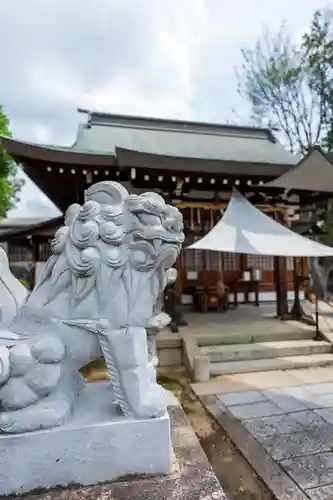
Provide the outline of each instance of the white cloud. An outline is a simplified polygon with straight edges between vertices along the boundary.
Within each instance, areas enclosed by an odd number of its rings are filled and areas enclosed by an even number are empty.
[[[72,0],[1,0],[0,5],[0,29],[7,48],[3,52],[0,99],[11,119],[14,136],[25,140],[61,144],[71,144],[75,137],[78,120],[77,106],[104,111],[223,122],[232,117],[232,107],[247,118],[248,109],[237,94],[235,68],[241,61],[240,48],[256,41],[265,25],[275,32],[283,21],[287,20],[293,33],[298,34],[308,25],[314,10],[319,7],[316,0],[304,0],[299,7],[288,0],[235,0],[228,2],[220,0]],[[42,195],[27,183],[22,193],[22,201],[15,211],[15,216],[31,211],[33,206],[27,200],[36,198],[43,201]],[[34,207],[39,213],[42,207],[38,204]]]

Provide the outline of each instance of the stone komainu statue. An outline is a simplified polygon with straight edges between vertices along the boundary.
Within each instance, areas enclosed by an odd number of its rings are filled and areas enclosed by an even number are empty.
[[[52,243],[52,255],[46,264],[43,275],[10,324],[0,332],[0,430],[7,433],[23,432],[61,425],[70,413],[83,384],[79,371],[81,367],[103,355],[111,378],[113,390],[110,395],[120,407],[124,415],[135,418],[151,418],[163,415],[167,407],[163,391],[156,381],[155,363],[148,351],[147,332],[165,325],[165,313],[154,312],[155,302],[167,284],[167,272],[176,260],[184,239],[182,217],[178,209],[166,204],[160,196],[154,193],[130,195],[122,185],[114,182],[102,182],[88,188],[84,205],[72,204],[65,216],[65,225],[58,230]],[[12,294],[15,302],[18,291],[15,283]],[[22,299],[26,295],[20,291]]]

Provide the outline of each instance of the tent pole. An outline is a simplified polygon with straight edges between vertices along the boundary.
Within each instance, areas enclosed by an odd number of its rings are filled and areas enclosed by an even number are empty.
[[[294,296],[294,302],[293,306],[291,310],[291,319],[300,321],[304,316],[304,312],[301,305],[300,298],[300,282],[301,280],[299,274],[298,276],[297,267],[298,262],[296,258],[297,257],[293,257],[293,274]]]
[[[274,262],[274,280],[276,295],[276,316],[280,318],[281,311],[281,307],[280,302],[281,304],[280,295],[280,283],[279,276],[278,261],[277,263],[278,257],[274,256],[273,258]]]

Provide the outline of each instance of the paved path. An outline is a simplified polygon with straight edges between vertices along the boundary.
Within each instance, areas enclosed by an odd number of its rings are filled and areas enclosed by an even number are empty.
[[[259,307],[255,307],[251,304],[241,304],[235,309],[231,309],[224,313],[211,312],[207,313],[190,312],[184,315],[188,322],[188,327],[184,327],[180,328],[180,335],[185,339],[189,337],[201,335],[223,335],[243,333],[245,335],[249,335],[254,332],[286,332],[292,330],[300,330],[309,329],[314,330],[314,328],[296,321],[282,321],[276,318],[276,307],[274,303],[262,303]],[[333,321],[333,308],[332,310],[332,323]]]
[[[207,407],[227,430],[237,446],[242,450],[257,471],[273,490],[278,499],[294,499],[331,500],[333,496],[333,368],[319,368],[222,376],[203,384],[193,384],[193,388],[198,395],[215,394],[212,411],[212,398],[203,398],[203,402],[210,401]],[[258,445],[251,454],[247,436]],[[267,456],[273,465],[269,472]],[[242,432],[237,431],[237,425],[243,428]],[[262,455],[261,463],[258,457],[261,449]]]
[[[329,500],[333,499],[333,366],[316,368],[223,375],[204,383],[194,383],[191,387],[229,435],[236,445],[271,489],[278,500]],[[277,328],[310,328],[295,322],[279,322],[272,319],[272,312],[269,306],[256,310],[245,308],[226,314],[224,320],[212,318],[211,324],[202,324],[199,317],[195,327],[181,334],[186,342],[193,334],[200,334],[205,331],[214,334],[242,332],[247,335],[251,330],[265,329],[270,332]],[[326,338],[333,344],[333,308],[324,303],[319,303],[320,329]],[[314,313],[312,305],[303,303],[307,313]]]

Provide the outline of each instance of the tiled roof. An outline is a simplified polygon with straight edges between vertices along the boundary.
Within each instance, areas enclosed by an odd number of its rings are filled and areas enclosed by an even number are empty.
[[[186,158],[197,158],[209,160],[222,160],[255,163],[295,165],[300,159],[299,155],[294,155],[285,150],[268,129],[228,125],[170,120],[107,114],[103,113],[89,113],[88,123],[80,126],[73,149],[83,151],[114,154],[117,148],[121,148],[144,153]]]

